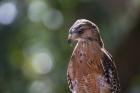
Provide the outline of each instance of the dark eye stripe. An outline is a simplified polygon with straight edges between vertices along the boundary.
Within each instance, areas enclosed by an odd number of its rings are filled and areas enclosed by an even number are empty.
[[[81,27],[81,28],[76,29],[78,30],[74,29],[71,29],[70,33],[69,31],[70,34],[77,33],[81,34],[85,31],[83,30],[91,29],[89,28],[85,28]]]
[[[78,32],[79,34],[83,34],[84,30],[85,29],[79,29]]]

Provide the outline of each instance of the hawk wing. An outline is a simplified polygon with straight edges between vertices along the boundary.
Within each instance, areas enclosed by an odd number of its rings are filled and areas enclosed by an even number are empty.
[[[115,64],[114,64],[112,56],[106,51],[108,50],[102,49],[103,53],[102,63],[104,72],[104,76],[105,76],[107,82],[111,85],[111,89],[112,93],[120,93],[120,85],[118,77],[118,72],[117,72]]]
[[[74,89],[76,86],[76,80],[75,82],[74,77],[76,73],[73,71],[77,68],[74,66],[76,66],[73,61],[74,59],[75,61],[75,56],[76,55],[72,54],[71,59],[68,66],[67,73],[67,79],[69,87],[71,91],[74,91]]]

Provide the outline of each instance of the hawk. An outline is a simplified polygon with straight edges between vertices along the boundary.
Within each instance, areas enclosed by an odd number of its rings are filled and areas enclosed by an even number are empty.
[[[120,93],[120,85],[118,77],[118,75],[115,64],[114,63],[111,55],[107,51],[104,47],[104,46],[98,27],[92,22],[88,20],[84,19],[80,19],[76,21],[70,29],[69,32],[68,40],[71,41],[76,41],[77,43],[75,47],[69,62],[67,72],[67,78],[70,90],[73,92],[71,93]]]

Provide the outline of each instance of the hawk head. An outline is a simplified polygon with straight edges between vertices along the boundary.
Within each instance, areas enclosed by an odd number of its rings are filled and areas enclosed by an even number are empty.
[[[102,42],[99,31],[98,27],[92,22],[88,20],[84,19],[80,19],[76,21],[72,26],[69,31],[68,41],[70,42],[73,41],[78,41],[88,39],[86,40],[96,41],[102,46],[103,45]]]

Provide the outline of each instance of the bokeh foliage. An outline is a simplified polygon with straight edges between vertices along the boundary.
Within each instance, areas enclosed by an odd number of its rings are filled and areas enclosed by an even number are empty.
[[[70,93],[67,83],[66,76],[66,71],[70,56],[74,47],[70,47],[67,43],[68,30],[73,23],[78,19],[85,18],[90,20],[94,22],[99,26],[106,48],[112,53],[118,68],[122,89],[122,93],[140,93],[140,61],[139,57],[140,47],[140,1],[138,0],[0,0],[0,85],[0,93]]]

